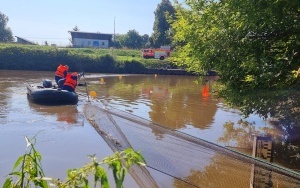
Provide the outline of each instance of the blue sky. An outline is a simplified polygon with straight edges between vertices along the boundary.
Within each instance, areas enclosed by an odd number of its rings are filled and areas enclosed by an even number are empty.
[[[113,34],[115,29],[115,34],[125,34],[130,30],[134,29],[141,35],[146,34],[151,35],[154,21],[154,12],[161,0],[78,0],[0,0],[0,12],[6,15],[9,19],[7,26],[11,28],[14,36],[18,36],[37,43],[42,44],[46,41],[50,44],[54,43],[60,46],[68,45],[70,36],[68,32],[74,28],[77,25],[80,31],[108,33]]]

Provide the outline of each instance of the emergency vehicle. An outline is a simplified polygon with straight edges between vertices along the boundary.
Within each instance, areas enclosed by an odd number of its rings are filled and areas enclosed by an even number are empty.
[[[171,51],[169,46],[161,46],[161,48],[154,49],[150,48],[146,49],[142,49],[142,54],[143,58],[149,59],[147,58],[153,58],[163,60],[166,58],[171,56]]]

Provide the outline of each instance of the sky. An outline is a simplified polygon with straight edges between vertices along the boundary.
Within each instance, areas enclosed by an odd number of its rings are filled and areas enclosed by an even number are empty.
[[[0,12],[6,15],[9,19],[7,26],[12,30],[13,36],[17,36],[44,45],[46,40],[50,44],[55,44],[59,46],[65,46],[70,44],[69,39],[72,37],[68,31],[72,31],[76,25],[80,31],[87,32],[96,32],[114,34],[125,34],[130,30],[134,29],[141,35],[147,34],[150,36],[153,31],[153,25],[155,17],[154,12],[162,0],[0,0]]]

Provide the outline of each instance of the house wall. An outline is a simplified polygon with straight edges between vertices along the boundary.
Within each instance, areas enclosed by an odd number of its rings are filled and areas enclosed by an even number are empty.
[[[109,46],[109,41],[107,40],[88,39],[78,38],[74,38],[73,41],[73,47],[85,47],[102,48],[108,48]]]

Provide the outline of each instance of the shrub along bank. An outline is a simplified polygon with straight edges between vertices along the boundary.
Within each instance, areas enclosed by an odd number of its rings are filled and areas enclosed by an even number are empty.
[[[25,70],[48,71],[54,71],[59,64],[66,64],[70,67],[70,71],[100,73],[146,74],[149,73],[153,73],[172,74],[172,71],[166,71],[166,69],[176,69],[177,67],[167,60],[147,59],[142,59],[140,50],[112,49],[104,49],[82,48],[61,48],[46,46],[30,45],[8,44],[0,44],[0,69],[11,70]]]

